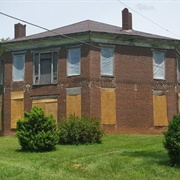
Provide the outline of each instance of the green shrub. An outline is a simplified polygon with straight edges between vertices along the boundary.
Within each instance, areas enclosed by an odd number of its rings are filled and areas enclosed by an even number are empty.
[[[103,135],[103,132],[101,128],[99,120],[96,118],[89,118],[85,116],[81,117],[80,117],[73,115],[68,116],[70,117],[64,118],[62,119],[59,128],[59,143],[62,144],[77,144],[75,145],[82,144],[101,143],[101,139]]]
[[[170,123],[169,123],[168,127],[168,131],[164,133],[165,139],[164,143],[164,147],[167,149],[168,153],[171,163],[171,165],[177,166],[175,165],[178,165],[179,167],[180,163],[180,114],[176,115],[175,115]]]
[[[18,138],[20,144],[23,151],[31,151],[37,152],[50,151],[54,149],[56,144],[58,143],[58,133],[56,121],[54,120],[52,115],[46,117],[42,108],[37,107],[33,107],[29,113],[28,112],[24,112],[24,119],[19,119],[17,122],[17,128],[16,135]]]

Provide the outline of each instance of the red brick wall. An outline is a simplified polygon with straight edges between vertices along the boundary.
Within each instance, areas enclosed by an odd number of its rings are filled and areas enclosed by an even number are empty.
[[[177,95],[175,92],[176,79],[175,56],[175,50],[167,50],[166,55],[166,81],[153,81],[153,71],[152,52],[151,48],[117,45],[115,48],[114,63],[115,61],[115,72],[114,77],[100,77],[100,48],[94,46],[100,46],[94,42],[92,46],[86,45],[81,46],[81,76],[67,77],[66,74],[67,52],[67,47],[65,46],[60,47],[58,61],[58,85],[39,85],[33,86],[32,69],[33,71],[33,53],[29,50],[26,51],[25,82],[12,83],[12,53],[5,53],[5,70],[4,79],[5,77],[4,86],[5,91],[4,94],[4,106],[3,115],[4,113],[3,123],[4,135],[11,134],[10,125],[10,92],[15,91],[24,90],[24,104],[25,110],[30,110],[32,105],[32,96],[43,95],[58,95],[58,118],[59,120],[66,115],[66,88],[75,87],[82,87],[81,95],[82,99],[82,114],[100,117],[101,115],[101,99],[100,88],[105,87],[116,88],[116,101],[117,109],[116,114],[117,118],[117,122],[116,126],[106,126],[107,131],[118,133],[125,132],[151,132],[148,130],[154,130],[153,123],[153,102],[152,98],[153,93],[152,89],[162,89],[166,91],[168,108],[168,119],[170,120],[175,113],[177,113]],[[30,85],[29,90],[26,85]]]

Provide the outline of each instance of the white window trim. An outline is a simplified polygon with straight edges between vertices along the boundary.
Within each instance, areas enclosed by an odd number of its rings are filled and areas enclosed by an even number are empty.
[[[100,75],[103,76],[114,77],[115,67],[115,62],[114,57],[115,59],[114,52],[115,46],[113,45],[100,45],[101,50],[100,51]],[[113,71],[111,75],[109,74],[103,74],[102,71],[102,58],[101,54],[102,48],[112,48],[113,50],[113,55],[112,59],[113,67]]]
[[[42,51],[33,51],[33,85],[45,85],[40,83],[41,75],[40,69],[41,65],[40,60],[41,62],[41,54],[50,53],[51,53],[51,83],[49,84],[57,84],[58,82],[58,50],[60,49],[53,49],[55,50],[48,49],[50,50]],[[53,80],[54,82],[53,76],[54,78],[53,74],[54,76],[53,71],[53,53],[57,53],[57,82],[54,83]],[[38,75],[36,76],[35,73],[35,55],[38,54]],[[37,77],[38,78],[38,82],[36,82],[36,77]]]
[[[67,47],[67,56],[66,67],[66,71],[67,77],[76,76],[82,75],[81,74],[81,46],[79,45],[75,45],[77,46],[71,46]],[[69,50],[71,49],[79,49],[80,53],[79,51],[80,56],[79,61],[79,73],[77,74],[69,74],[68,69],[69,71],[68,67],[69,57],[68,58],[69,54]]]
[[[12,68],[12,80],[13,82],[17,82],[24,81],[25,75],[25,52],[27,51],[17,51],[19,52],[14,52],[12,53],[13,57]],[[23,73],[23,79],[22,80],[18,80],[14,79],[14,59],[16,55],[23,55],[24,59],[23,58],[24,62]]]
[[[165,54],[166,56],[166,51],[164,50],[159,50],[153,49],[153,58],[152,56],[153,62],[153,79],[156,80],[165,80],[166,76],[166,59]],[[159,52],[164,53],[164,58],[163,63],[164,61],[163,65],[164,64],[163,70],[164,72],[164,76],[162,77],[155,77],[154,71],[155,65],[156,67],[154,60],[154,54],[155,52]],[[159,68],[161,68],[160,66]]]
[[[177,76],[177,80],[179,84],[180,82],[180,57],[178,56],[177,56],[176,60],[176,64]]]

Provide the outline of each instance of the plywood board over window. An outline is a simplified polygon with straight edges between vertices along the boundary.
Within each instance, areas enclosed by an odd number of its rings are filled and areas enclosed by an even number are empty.
[[[37,106],[42,108],[44,111],[46,115],[48,115],[52,114],[55,120],[57,120],[58,107],[57,100],[58,99],[53,98],[55,99],[51,98],[53,99],[33,99],[32,104],[33,106]]]
[[[81,116],[81,89],[80,87],[76,87],[74,88],[67,88],[66,91],[66,115],[69,116],[70,114],[74,114],[78,116]]]
[[[178,93],[178,111],[180,114],[180,93]]]
[[[113,88],[102,88],[101,91],[101,123],[104,124],[116,124],[116,96],[115,89]]]
[[[2,95],[0,95],[0,130],[2,130]]]
[[[154,122],[154,126],[166,126],[168,125],[167,112],[167,102],[165,93],[161,91],[154,91],[153,94],[153,106]]]
[[[11,129],[15,129],[16,127],[16,123],[18,119],[23,118],[24,110],[24,92],[22,91],[17,91],[15,92],[11,92]]]

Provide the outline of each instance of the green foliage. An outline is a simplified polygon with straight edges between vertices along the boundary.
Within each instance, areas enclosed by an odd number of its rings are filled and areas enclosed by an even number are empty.
[[[164,147],[167,149],[169,157],[171,161],[171,165],[176,166],[176,165],[179,166],[180,164],[180,114],[176,115],[175,115],[172,120],[169,124],[168,129],[168,131],[164,133],[165,138]]]
[[[33,107],[29,113],[28,112],[24,112],[24,119],[19,119],[17,122],[17,129],[16,134],[23,151],[32,151],[39,152],[50,151],[54,149],[56,144],[58,143],[58,136],[57,125],[52,115],[48,116],[45,116],[44,111],[39,107]]]
[[[6,42],[12,40],[12,39],[8,37],[9,38],[2,38],[1,37],[0,42]]]
[[[79,144],[84,144],[101,143],[101,139],[103,136],[103,132],[101,128],[99,120],[96,118],[89,118],[85,116],[80,117],[73,115],[68,116],[70,117],[64,118],[62,119],[59,128],[59,143],[62,144],[74,144],[78,145]]]

